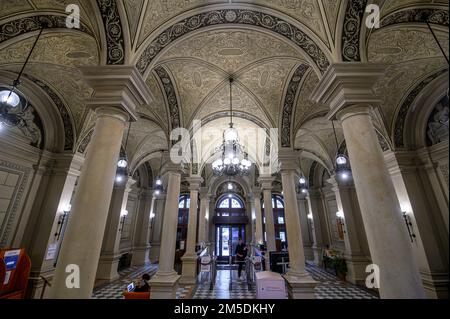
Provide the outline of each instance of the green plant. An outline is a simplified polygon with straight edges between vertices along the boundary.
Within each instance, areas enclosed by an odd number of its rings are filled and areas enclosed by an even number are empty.
[[[332,259],[331,264],[331,265],[336,271],[339,274],[345,275],[348,271],[346,262],[344,258],[336,256],[336,257]]]

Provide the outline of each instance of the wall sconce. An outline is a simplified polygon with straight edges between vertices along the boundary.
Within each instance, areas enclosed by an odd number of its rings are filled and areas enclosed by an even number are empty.
[[[411,242],[412,243],[413,243],[416,236],[413,232],[412,227],[413,225],[410,218],[405,211],[404,213],[403,211],[403,216],[405,223],[407,227],[408,232]]]
[[[64,224],[67,217],[71,210],[71,206],[69,203],[63,210],[63,214],[60,215],[57,226],[58,227],[56,233],[53,235],[55,236],[57,241],[59,240],[61,235]]]
[[[124,223],[127,215],[128,215],[128,211],[126,210],[124,210],[122,211],[120,217],[121,215],[120,225],[119,232],[122,232],[124,227]]]
[[[345,230],[344,215],[341,211],[337,211],[339,212],[336,212],[337,221],[338,225],[342,230],[342,233],[345,234],[346,232]]]

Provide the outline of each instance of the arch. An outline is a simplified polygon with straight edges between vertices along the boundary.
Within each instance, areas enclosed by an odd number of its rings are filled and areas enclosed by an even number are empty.
[[[0,25],[0,44],[7,41],[11,40],[16,37],[26,34],[26,33],[37,32],[41,29],[41,23],[46,23],[46,30],[44,31],[57,30],[58,31],[63,30],[67,32],[81,32],[89,35],[95,38],[93,33],[84,23],[80,22],[80,29],[66,29],[66,16],[58,15],[36,15],[32,16],[22,17],[5,23]]]
[[[72,120],[65,106],[61,100],[56,100],[58,104],[51,98],[59,97],[49,88],[51,95],[34,82],[24,73],[20,87],[20,91],[28,98],[28,100],[40,117],[44,131],[44,140],[43,149],[53,152],[61,152],[66,150],[66,145],[72,145],[67,149],[72,151],[72,147],[73,140],[67,136],[67,141],[65,131],[66,129],[65,124],[69,124],[69,128],[73,130],[72,125]],[[0,84],[8,85],[9,86],[15,78],[15,73],[4,71],[0,71]],[[64,113],[66,120],[63,120],[61,109]],[[52,131],[52,135],[48,133]]]
[[[136,65],[141,74],[145,75],[154,59],[167,47],[176,40],[192,32],[214,26],[223,25],[233,26],[234,25],[251,26],[272,32],[292,42],[305,53],[313,62],[318,71],[322,74],[325,72],[330,64],[330,60],[320,46],[306,33],[291,23],[273,14],[259,11],[252,9],[218,9],[192,15],[179,22],[174,23],[162,31],[159,35],[155,36],[154,40],[145,47],[137,58]]]
[[[395,148],[404,148],[406,144],[405,143],[405,125],[408,114],[414,101],[425,88],[434,80],[443,74],[448,72],[448,67],[437,71],[429,75],[424,78],[417,84],[412,88],[403,100],[402,104],[400,106],[394,119],[394,123],[392,133]]]
[[[448,74],[444,73],[436,78],[427,86],[426,86],[413,102],[408,113],[404,127],[404,144],[406,148],[412,150],[421,148],[427,146],[427,139],[426,135],[428,120],[435,106],[448,92]]]
[[[443,9],[433,8],[435,9],[423,8],[407,8],[409,9],[404,9],[390,13],[384,17],[382,19],[380,22],[381,28],[389,26],[394,25],[409,23],[426,23],[427,19],[431,24],[434,24],[448,27],[449,23],[449,18],[448,11]]]
[[[100,11],[103,22],[106,40],[106,48],[107,46],[106,55],[106,64],[111,65],[123,65],[126,59],[125,46],[124,32],[122,24],[118,6],[116,0],[97,0],[97,4]]]
[[[162,66],[160,66],[155,69],[155,72],[158,77],[158,79],[163,88],[164,96],[169,112],[170,119],[170,123],[171,130],[181,127],[182,121],[181,112],[178,94],[171,76],[167,70]]]
[[[292,147],[292,143],[293,135],[292,137],[293,122],[292,118],[294,113],[293,111],[296,104],[301,87],[300,83],[304,80],[308,70],[309,70],[309,66],[305,64],[301,64],[297,66],[290,79],[289,83],[286,88],[286,92],[284,96],[283,107],[281,121],[281,143],[282,147]]]
[[[344,21],[342,25],[341,49],[341,53],[342,61],[347,62],[357,62],[361,61],[361,39],[363,27],[363,19],[368,1],[366,0],[348,0],[348,2],[344,17]]]
[[[224,194],[220,196],[216,202],[216,203],[215,207],[218,208],[245,209],[245,205],[244,202],[241,197],[234,193],[229,192],[231,193],[229,194]]]

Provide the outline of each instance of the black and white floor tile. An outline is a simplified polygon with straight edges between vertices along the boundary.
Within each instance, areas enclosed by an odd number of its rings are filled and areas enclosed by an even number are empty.
[[[147,264],[143,266],[133,266],[119,272],[119,279],[111,283],[95,288],[92,298],[95,299],[123,299],[122,293],[131,282],[140,279],[144,273],[148,273],[151,277],[156,272],[157,268],[157,264]]]
[[[216,282],[213,289],[210,291],[210,285],[207,277],[202,278],[194,292],[194,287],[187,286],[185,287],[180,286],[177,292],[177,299],[186,299],[190,298],[197,299],[256,299],[256,289],[255,285],[248,286],[247,282],[244,279],[240,280],[237,277],[237,272],[235,268],[230,272],[228,267],[223,267],[217,270]],[[306,268],[311,275],[319,283],[315,289],[316,299],[376,299],[379,297],[374,293],[362,288],[340,280],[335,276],[316,266],[308,262]],[[123,299],[122,293],[128,284],[134,280],[141,278],[142,274],[147,273],[153,276],[157,269],[157,265],[153,264],[149,264],[142,267],[131,267],[119,273],[120,279],[114,282],[94,289],[93,299]],[[230,278],[232,278],[232,288],[230,291]]]

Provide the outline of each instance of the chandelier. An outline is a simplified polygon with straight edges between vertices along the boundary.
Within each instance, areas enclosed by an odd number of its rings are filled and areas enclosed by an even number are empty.
[[[222,145],[215,151],[221,153],[221,157],[212,163],[213,175],[218,176],[224,175],[231,176],[237,176],[235,175],[243,176],[248,175],[252,164],[248,159],[248,155],[245,151],[245,149],[239,142],[239,138],[237,130],[233,126],[232,92],[233,77],[229,77],[230,89],[230,126],[224,132]]]
[[[26,125],[24,119],[23,119],[25,111],[26,111],[29,105],[27,100],[24,95],[16,88],[21,82],[20,80],[26,66],[35,48],[37,43],[41,36],[44,30],[45,26],[43,23],[42,26],[36,39],[17,77],[13,82],[11,86],[4,87],[0,87],[0,127],[4,125],[12,127],[22,125]]]

